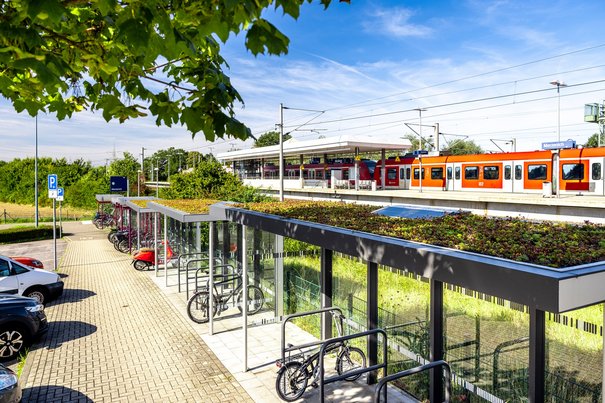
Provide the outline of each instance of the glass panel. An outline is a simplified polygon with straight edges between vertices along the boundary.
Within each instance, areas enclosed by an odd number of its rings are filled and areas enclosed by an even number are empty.
[[[512,176],[512,170],[510,165],[506,165],[505,167],[504,178],[506,180],[510,180]]]
[[[455,167],[455,178],[456,180],[460,180],[461,176],[461,168],[459,167]]]
[[[499,167],[497,166],[484,166],[483,169],[483,176],[485,180],[495,180],[499,179]]]
[[[400,168],[400,179],[403,180],[405,179],[405,172],[404,168]]]
[[[563,164],[562,167],[563,176],[563,180],[580,180],[584,179],[584,164]]]
[[[600,180],[601,178],[601,163],[593,163],[592,166],[592,179],[595,180]]]
[[[530,180],[545,180],[547,177],[547,167],[544,163],[539,165],[528,165],[528,170],[527,179]]]
[[[522,178],[522,166],[520,165],[515,165],[515,180],[521,180]]]
[[[452,167],[447,167],[447,179],[450,180],[452,179]]]
[[[442,179],[443,179],[443,171],[445,170],[441,167],[437,167],[439,168],[431,168],[431,179],[437,180]]]
[[[479,169],[477,166],[472,166],[474,167],[465,167],[464,178],[464,179],[469,180],[469,179],[472,180],[478,179]]]
[[[397,178],[397,169],[393,168],[387,168],[387,178],[390,180],[396,180]]]
[[[558,315],[546,312],[546,369],[545,373],[546,391],[545,401],[558,403],[569,402],[601,402],[603,358],[603,339],[602,335],[603,319],[603,305],[599,304]]]
[[[406,179],[408,179],[409,180],[411,176],[411,168],[407,167],[409,168],[406,168]]]
[[[490,401],[526,401],[528,396],[528,372],[529,354],[528,350],[529,316],[525,306],[452,285],[444,284],[444,294],[445,330],[444,341],[445,358],[450,364],[455,375],[453,401],[482,401],[479,396]]]

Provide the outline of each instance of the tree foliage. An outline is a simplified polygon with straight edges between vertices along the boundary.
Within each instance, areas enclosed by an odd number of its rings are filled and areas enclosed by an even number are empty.
[[[434,151],[435,147],[434,144],[434,140],[432,135],[428,137],[423,136],[422,142],[421,144],[419,135],[411,134],[407,133],[403,138],[409,140],[412,146],[411,150],[421,150]]]
[[[208,140],[228,136],[244,139],[250,136],[250,130],[234,117],[234,104],[244,102],[224,72],[228,65],[220,54],[220,42],[226,42],[230,36],[245,32],[245,47],[254,54],[286,54],[290,40],[261,15],[264,10],[273,7],[296,19],[303,3],[312,0],[224,0],[202,1],[146,0],[96,0],[90,1],[68,0],[19,0],[0,2],[0,94],[10,100],[18,113],[25,110],[32,116],[42,112],[52,112],[61,120],[80,110],[100,110],[107,121],[117,118],[120,122],[150,114],[155,117],[157,125],[183,124],[193,135],[201,131]],[[332,0],[320,0],[325,8]]]
[[[280,133],[276,131],[270,131],[263,134],[255,141],[254,146],[256,148],[269,146],[274,145],[278,145],[279,143]],[[291,134],[284,134],[283,141],[287,141],[291,138]]]
[[[451,155],[456,155],[477,154],[484,153],[483,149],[472,140],[455,140],[448,145],[442,150],[451,153]]]
[[[595,148],[599,146],[599,133],[594,133],[596,134],[591,135],[585,144],[584,147],[589,148]],[[605,146],[605,136],[601,135],[601,139],[600,144],[601,146]]]

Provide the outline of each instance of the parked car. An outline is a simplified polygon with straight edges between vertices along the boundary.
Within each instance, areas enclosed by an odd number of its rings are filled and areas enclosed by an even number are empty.
[[[0,293],[15,294],[33,298],[43,304],[62,295],[64,284],[60,279],[59,275],[53,272],[34,268],[26,266],[6,256],[0,256]]]
[[[22,391],[20,386],[18,382],[18,378],[16,374],[10,369],[1,364],[0,365],[0,403],[16,403],[21,401],[22,397]]]
[[[25,348],[32,344],[37,338],[48,330],[48,324],[43,305],[34,299],[30,298],[4,294],[0,294],[0,361],[10,360],[16,357],[23,352]]]
[[[21,256],[10,256],[11,259],[28,266],[31,267],[39,269],[44,269],[44,267],[43,263],[39,260],[34,258]]]

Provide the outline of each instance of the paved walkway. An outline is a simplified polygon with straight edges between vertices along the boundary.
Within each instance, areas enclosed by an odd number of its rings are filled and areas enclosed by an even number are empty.
[[[243,402],[252,400],[182,316],[178,314],[147,274],[134,271],[130,265],[130,258],[114,250],[105,237],[105,233],[97,230],[91,225],[70,222],[65,228],[70,240],[61,261],[59,272],[63,273],[66,289],[63,297],[46,308],[50,324],[49,332],[29,353],[21,379],[25,402],[119,401],[206,402],[210,401]]]

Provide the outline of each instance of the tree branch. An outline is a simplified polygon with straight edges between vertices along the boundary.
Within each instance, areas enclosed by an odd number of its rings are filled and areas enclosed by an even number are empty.
[[[167,82],[148,76],[140,76],[143,78],[162,84],[170,87],[176,89],[178,89],[192,93],[196,91],[193,89],[179,86],[173,83]]]

